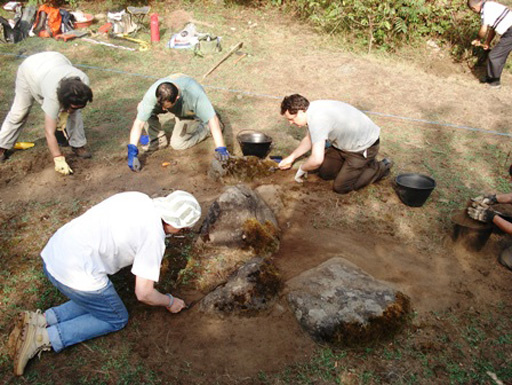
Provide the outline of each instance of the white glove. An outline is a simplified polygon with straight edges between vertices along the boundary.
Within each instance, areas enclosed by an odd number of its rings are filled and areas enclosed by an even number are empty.
[[[497,203],[497,201],[496,194],[492,194],[484,196],[483,195],[473,198],[471,198],[472,201],[479,204],[488,205],[492,205]]]
[[[304,181],[304,179],[307,179],[307,172],[306,172],[302,170],[302,166],[300,166],[294,178],[296,182],[301,183],[305,182]]]
[[[470,207],[467,210],[468,215],[473,219],[481,222],[488,223],[492,223],[495,216],[499,214],[499,213],[489,208],[485,208],[481,206],[476,208]]]

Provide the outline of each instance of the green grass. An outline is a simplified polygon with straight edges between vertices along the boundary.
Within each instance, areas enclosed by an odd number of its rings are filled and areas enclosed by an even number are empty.
[[[485,373],[489,371],[495,373],[503,382],[507,383],[512,380],[512,367],[509,361],[509,352],[512,347],[511,343],[510,322],[506,315],[495,317],[495,313],[491,311],[481,315],[471,310],[456,317],[449,312],[433,313],[421,321],[413,321],[419,325],[393,340],[366,348],[343,350],[326,347],[319,348],[310,361],[304,364],[290,366],[278,374],[272,375],[261,372],[258,377],[262,384],[379,384],[384,381],[399,384],[490,384],[490,377]],[[449,334],[440,334],[433,338],[422,338],[422,334],[428,335],[431,330],[439,327],[449,330]],[[491,305],[496,309],[500,305]]]

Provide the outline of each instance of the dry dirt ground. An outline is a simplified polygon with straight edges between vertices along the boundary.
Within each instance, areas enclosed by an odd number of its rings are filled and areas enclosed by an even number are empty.
[[[246,11],[225,13],[222,20],[244,34],[245,47],[252,54],[235,65],[230,61],[202,83],[229,124],[226,133],[231,152],[241,155],[234,136],[243,129],[260,129],[274,137],[274,154],[286,155],[301,136],[300,130],[290,129],[278,111],[281,96],[298,91],[313,100],[323,98],[342,100],[363,110],[385,115],[369,115],[382,128],[381,153],[397,161],[392,176],[404,171],[415,171],[437,176],[438,186],[424,208],[409,208],[401,203],[392,189],[391,178],[359,192],[340,197],[331,190],[331,184],[312,175],[302,187],[293,181],[294,171],[282,172],[248,183],[253,187],[265,184],[280,185],[284,207],[279,217],[282,233],[281,248],[273,258],[285,281],[339,254],[409,296],[416,315],[415,326],[432,321],[432,314],[449,311],[456,314],[498,303],[511,306],[512,273],[499,265],[495,257],[508,238],[495,235],[481,252],[470,252],[451,241],[450,211],[464,206],[468,193],[497,189],[499,176],[506,173],[509,137],[487,134],[485,130],[510,133],[512,76],[506,72],[501,90],[490,90],[480,84],[465,64],[454,64],[448,55],[426,48],[416,48],[415,61],[391,57],[362,56],[346,52],[343,47],[288,19]],[[62,224],[109,196],[122,191],[139,190],[151,195],[165,194],[176,188],[194,192],[205,211],[226,186],[208,179],[206,174],[214,151],[211,139],[187,151],[162,150],[148,157],[141,173],[132,173],[126,165],[125,152],[130,121],[134,117],[137,98],[141,97],[152,80],[126,77],[127,86],[138,88],[133,100],[120,106],[101,96],[117,94],[109,88],[109,79],[119,75],[86,69],[97,88],[94,105],[85,117],[93,159],[81,161],[69,153],[69,161],[76,174],[65,178],[55,173],[41,130],[29,138],[37,143],[31,150],[16,152],[7,163],[0,165],[0,216],[4,254],[0,264],[4,278],[21,270],[36,271],[42,267],[37,254],[51,234]],[[130,309],[131,321],[125,330],[94,342],[94,349],[125,349],[128,366],[142,361],[160,377],[183,383],[251,383],[259,372],[281,371],[286,365],[307,360],[318,346],[301,330],[288,308],[284,294],[270,313],[250,318],[227,317],[220,319],[199,314],[197,308],[175,315],[137,303],[133,294],[133,277],[125,272],[116,282]],[[94,370],[102,365],[87,342],[59,354],[45,354],[26,369],[46,374],[55,383],[66,383],[77,368],[73,362],[81,361],[88,372],[79,374],[85,378],[99,374]],[[171,56],[177,69],[199,77],[211,64],[193,68],[188,55],[153,50],[154,61]],[[35,309],[39,297],[26,289],[23,295],[6,294],[11,300],[2,310],[8,321],[18,308]],[[74,48],[61,45],[40,46],[44,49],[59,49],[75,62],[88,63],[87,57],[76,54],[90,49],[82,44]],[[13,83],[18,59],[1,55],[2,76]],[[87,122],[102,106],[109,111],[109,118],[92,128]],[[13,92],[3,89],[0,119],[4,118]],[[149,68],[131,67],[118,62],[124,71],[159,76]],[[485,132],[471,132],[460,128],[426,123],[422,120],[479,128]],[[180,286],[172,289],[189,300],[200,295]],[[29,123],[38,128],[42,122],[35,105]],[[1,338],[7,337],[9,324],[2,322]],[[267,47],[262,35],[274,41],[274,47]],[[114,59],[106,57],[103,66],[109,69]],[[258,25],[249,30],[247,19]],[[172,161],[171,167],[161,167],[164,161]],[[117,115],[126,126],[119,129]],[[13,379],[4,371],[6,384]],[[2,52],[17,53],[11,47]],[[32,45],[28,53],[37,51]]]

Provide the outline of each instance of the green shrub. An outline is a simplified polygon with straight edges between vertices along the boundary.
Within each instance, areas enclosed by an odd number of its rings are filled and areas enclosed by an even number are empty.
[[[429,37],[450,46],[455,57],[461,58],[466,54],[471,40],[475,37],[479,27],[479,17],[470,11],[466,5],[466,0],[392,0],[388,1],[370,0],[269,0],[265,1],[261,0],[255,3],[260,6],[276,6],[281,7],[300,18],[307,21],[329,33],[342,33],[352,38],[355,43],[366,45],[370,51],[374,47],[387,50],[395,50],[406,44],[414,44]],[[231,0],[235,3],[244,4],[244,0]]]

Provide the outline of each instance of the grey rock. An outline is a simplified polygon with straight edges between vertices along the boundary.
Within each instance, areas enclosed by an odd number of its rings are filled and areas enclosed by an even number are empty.
[[[352,263],[342,258],[337,257],[331,259],[316,267],[303,273],[287,282],[288,292],[288,302],[298,321],[305,330],[316,340],[337,345],[349,345],[360,344],[390,335],[400,329],[406,321],[410,306],[409,298],[385,283],[374,278]]]
[[[279,215],[285,207],[281,198],[281,187],[277,185],[260,185],[255,190],[268,206],[272,209],[273,213],[279,217]]]
[[[267,255],[277,250],[279,246],[279,240],[280,230],[276,219],[272,211],[257,193],[245,186],[239,185],[227,189],[210,207],[206,217],[201,227],[200,234],[201,241],[208,245],[233,247],[242,249],[253,248],[256,254]]]
[[[257,257],[250,260],[231,276],[225,285],[220,286],[207,295],[200,303],[200,310],[207,313],[224,314],[253,315],[263,310],[270,308],[276,295],[282,286],[279,274],[274,266],[263,258]]]
[[[226,175],[227,171],[222,165],[222,164],[223,163],[216,159],[213,159],[210,165],[210,167],[208,171],[208,177],[215,181],[219,181],[220,180]]]

